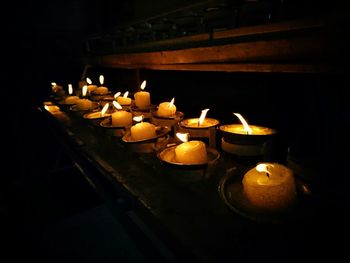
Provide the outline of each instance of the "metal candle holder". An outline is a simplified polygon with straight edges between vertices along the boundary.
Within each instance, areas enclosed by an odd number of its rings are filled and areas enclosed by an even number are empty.
[[[209,118],[205,118],[203,124],[199,125],[198,118],[189,118],[191,119],[186,119],[179,122],[178,128],[180,132],[190,133],[189,134],[191,138],[203,138],[208,139],[209,143],[208,143],[210,147],[216,148],[216,128],[220,123],[217,119]]]

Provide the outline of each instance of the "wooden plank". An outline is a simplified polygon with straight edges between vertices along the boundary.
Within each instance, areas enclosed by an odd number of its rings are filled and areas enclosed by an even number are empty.
[[[258,61],[263,63],[267,61],[284,61],[300,59],[304,60],[326,58],[327,52],[324,39],[320,36],[307,35],[309,36],[301,36],[288,39],[265,40],[243,43],[237,43],[222,45],[207,47],[190,48],[188,49],[138,53],[120,54],[108,55],[97,57],[90,62],[106,66],[129,65],[158,65],[181,64],[231,62],[254,62]]]
[[[184,64],[156,65],[136,65],[138,64],[123,66],[125,65],[113,65],[114,68],[140,69],[163,70],[190,71],[205,71],[216,72],[214,71],[223,72],[235,72],[239,73],[250,72],[277,73],[327,73],[338,72],[336,67],[325,64],[292,64],[270,63],[233,63],[231,64],[224,63],[220,64]]]

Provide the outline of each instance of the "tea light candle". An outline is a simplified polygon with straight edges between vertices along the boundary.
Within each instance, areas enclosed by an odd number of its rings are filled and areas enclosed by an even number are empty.
[[[296,186],[293,171],[285,166],[277,163],[260,163],[245,174],[242,181],[243,185],[243,191],[248,200],[255,206],[262,209],[270,211],[280,211],[288,208],[296,202]]]
[[[175,158],[177,162],[185,164],[200,164],[207,163],[208,159],[207,155],[206,146],[204,142],[198,140],[194,140],[192,141],[184,142],[177,146],[176,145],[175,152]]]
[[[92,106],[92,101],[91,101],[88,99],[80,99],[76,101],[76,109],[79,110],[87,110],[91,108]]]
[[[131,104],[131,98],[128,97],[129,92],[127,90],[127,93],[126,91],[122,97],[121,96],[117,96],[116,99],[119,104],[123,106],[126,106]]]
[[[138,108],[146,108],[150,106],[151,105],[150,98],[150,93],[145,91],[144,90],[144,89],[146,85],[146,80],[144,80],[141,85],[141,91],[137,92],[134,94],[135,104]]]
[[[74,104],[78,101],[77,100],[81,99],[77,96],[72,95],[67,97],[66,96],[65,100],[64,100],[66,104]]]
[[[172,102],[163,102],[159,104],[157,112],[157,115],[161,117],[170,117],[175,115],[176,111],[176,106],[174,104],[174,98],[170,101]]]
[[[97,85],[93,85],[91,79],[87,77],[86,79],[87,85],[88,83],[87,87],[87,91],[90,93],[96,90],[97,89]]]
[[[152,138],[156,136],[156,126],[148,122],[141,122],[132,126],[130,131],[131,133],[131,137],[132,139],[137,141],[140,140],[144,140]]]

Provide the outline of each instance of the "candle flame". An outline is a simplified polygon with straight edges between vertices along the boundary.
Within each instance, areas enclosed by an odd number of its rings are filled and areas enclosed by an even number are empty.
[[[114,94],[114,98],[116,98],[120,96],[121,92],[118,92]]]
[[[86,80],[86,81],[90,86],[92,83],[91,79],[87,77]]]
[[[130,92],[126,91],[123,96],[125,98],[127,98],[129,94],[129,93]]]
[[[48,111],[50,111],[50,109],[48,105],[44,105],[44,108]]]
[[[141,85],[140,87],[142,89],[140,90],[144,90],[146,86],[146,80],[144,80]]]
[[[111,102],[113,103],[113,106],[119,110],[123,109],[122,108],[122,106],[116,101]]]
[[[109,103],[106,103],[101,111],[101,116],[104,116],[109,106]]]
[[[103,85],[104,83],[104,77],[105,76],[101,75],[99,77],[100,84]]]
[[[52,82],[51,84],[52,86],[56,86],[58,84],[56,82]]]
[[[183,133],[177,132],[176,135],[177,138],[183,142],[188,142],[189,138],[189,133]]]
[[[246,121],[241,114],[237,113],[233,113],[234,115],[238,117],[242,124],[244,128],[244,131],[248,132],[246,133],[248,134],[252,134],[252,129],[251,129]]]
[[[73,93],[73,89],[72,84],[68,84],[68,92],[71,96]]]
[[[203,110],[202,110],[198,123],[200,125],[202,125],[206,116],[206,115],[209,110],[210,109],[205,109]]]
[[[275,166],[271,164],[267,164],[261,163],[256,166],[256,170],[259,172],[265,172],[268,177],[270,177],[268,176],[272,173],[268,170],[268,167],[273,167]]]
[[[174,104],[174,99],[176,98],[173,98],[170,103],[169,102],[168,108],[171,108]]]
[[[88,88],[87,85],[84,85],[82,88],[82,96],[85,97],[87,93]]]
[[[132,119],[137,122],[141,122],[143,119],[143,115],[139,115],[141,116],[136,116]]]

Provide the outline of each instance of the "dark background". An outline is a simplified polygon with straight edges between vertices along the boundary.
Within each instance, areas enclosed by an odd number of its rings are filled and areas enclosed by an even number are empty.
[[[317,73],[313,74],[261,73],[187,72],[140,70],[140,79],[147,79],[149,90],[152,94],[152,102],[156,104],[175,97],[177,107],[189,117],[197,117],[203,108],[211,108],[207,116],[219,119],[222,123],[230,123],[236,120],[231,112],[241,112],[251,124],[268,126],[277,129],[279,133],[275,159],[284,163],[289,148],[304,163],[311,166],[317,175],[313,182],[327,202],[345,209],[349,208],[348,173],[350,116],[348,64],[348,49],[346,37],[348,31],[347,8],[333,8],[338,2],[330,2],[326,5],[313,1],[297,1],[289,6],[301,16],[310,14],[310,10],[329,10],[334,23],[330,36],[338,49],[330,60],[344,66],[345,71],[326,74]],[[170,10],[184,4],[188,1],[143,1],[139,0],[127,1],[86,1],[78,0],[64,1],[55,0],[46,2],[40,1],[11,1],[1,10],[2,36],[2,68],[4,79],[2,90],[2,99],[4,111],[2,128],[5,133],[3,140],[5,158],[2,175],[2,194],[6,195],[8,186],[20,179],[39,176],[32,165],[40,160],[44,172],[52,163],[52,156],[58,148],[41,119],[36,114],[36,107],[49,97],[52,81],[66,85],[71,82],[75,86],[81,78],[84,67],[85,41],[86,37],[111,27]],[[137,89],[127,82],[121,84],[113,81],[125,73],[134,75],[127,70],[103,70],[97,69],[92,77],[96,79],[102,73],[107,75],[107,84],[115,91]]]

